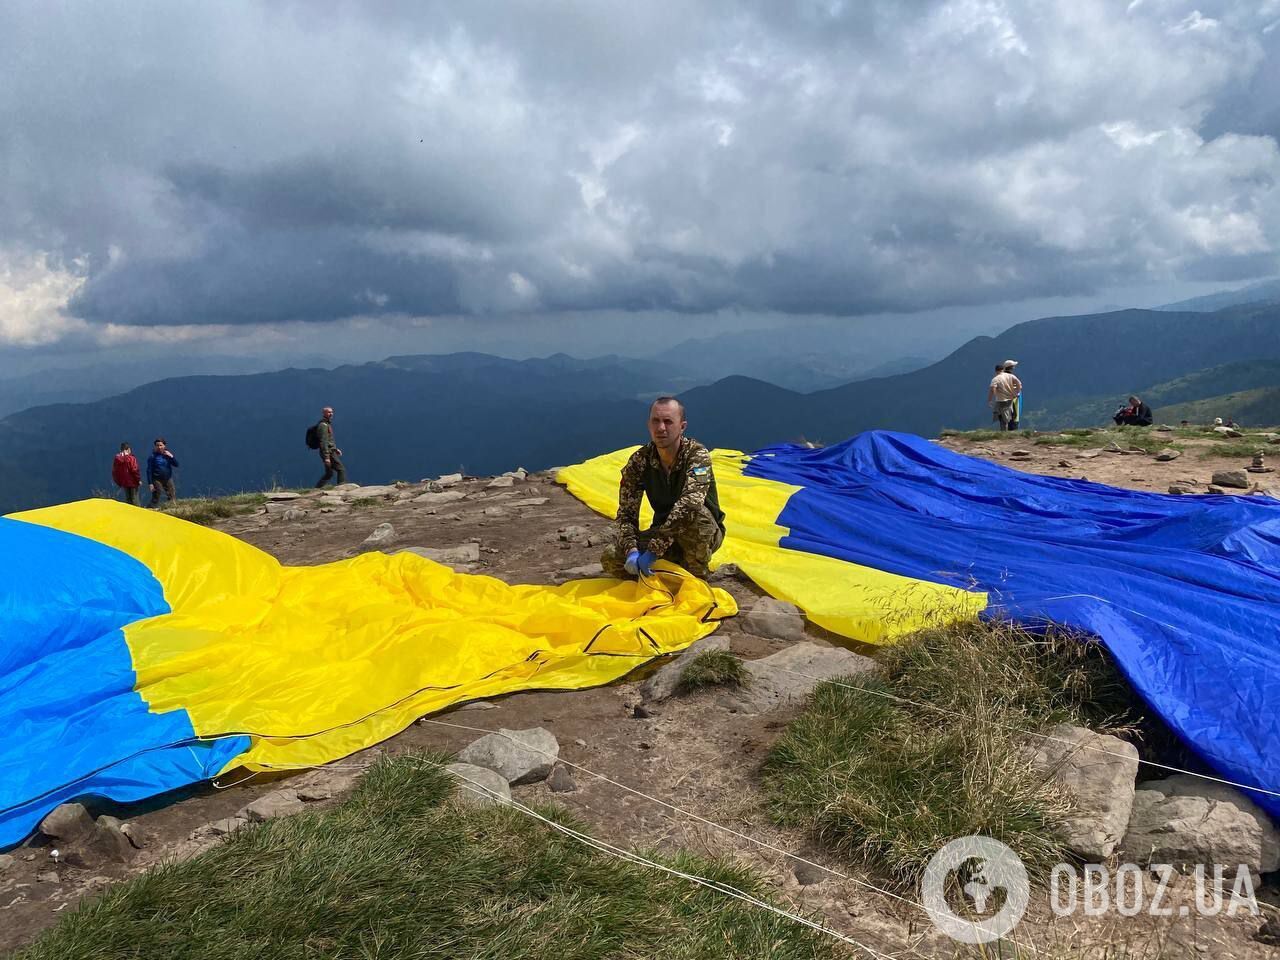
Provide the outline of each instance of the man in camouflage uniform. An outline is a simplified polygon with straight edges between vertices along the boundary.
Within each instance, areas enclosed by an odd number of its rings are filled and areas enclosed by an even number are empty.
[[[607,575],[617,578],[652,574],[652,563],[663,558],[704,579],[708,576],[710,558],[724,540],[724,513],[720,510],[710,454],[699,442],[683,436],[687,424],[683,405],[673,397],[660,397],[651,407],[648,426],[651,442],[634,453],[623,468],[614,534],[600,561]],[[646,532],[638,529],[641,498],[646,495],[654,512],[653,524]]]

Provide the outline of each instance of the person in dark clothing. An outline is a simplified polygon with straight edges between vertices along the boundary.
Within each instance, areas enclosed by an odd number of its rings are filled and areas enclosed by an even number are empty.
[[[163,496],[167,495],[170,502],[176,502],[176,488],[172,472],[179,464],[175,456],[168,448],[164,438],[157,438],[154,442],[153,451],[147,461],[147,480],[151,493],[150,508],[158,507]]]
[[[683,405],[673,397],[660,397],[651,407],[648,426],[651,442],[634,453],[622,470],[616,527],[600,561],[607,575],[620,579],[652,575],[652,565],[660,558],[682,566],[692,574],[704,580],[708,575],[711,557],[724,541],[724,512],[720,509],[710,454],[703,445],[683,435],[687,424]],[[638,529],[641,500],[646,495],[655,514],[649,530]]]
[[[317,488],[324,487],[331,478],[335,478],[335,486],[346,483],[345,467],[341,460],[342,452],[335,444],[332,423],[334,412],[332,407],[323,407],[322,417],[316,426],[320,446],[319,447],[320,456],[325,469],[321,479],[316,483]]]
[[[1114,422],[1118,425],[1149,426],[1153,424],[1153,413],[1150,407],[1137,397],[1131,395],[1128,399],[1128,406],[1119,409],[1113,417]]]
[[[121,495],[125,501],[135,506],[140,506],[140,492],[141,476],[139,466],[129,444],[125,442],[120,444],[120,452],[115,456],[112,466],[112,479],[120,491]]]

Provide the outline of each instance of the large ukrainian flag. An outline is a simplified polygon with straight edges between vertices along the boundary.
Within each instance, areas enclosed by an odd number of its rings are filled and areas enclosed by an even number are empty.
[[[1174,496],[1121,489],[1079,480],[1033,475],[954,453],[917,436],[873,430],[831,447],[815,450],[788,444],[745,455],[721,450],[713,454],[721,504],[727,516],[727,538],[715,560],[736,563],[771,594],[795,602],[819,625],[864,642],[886,642],[922,623],[972,615],[1016,621],[1032,629],[1061,624],[1099,637],[1135,689],[1216,775],[1246,788],[1250,798],[1280,817],[1280,528],[1280,501],[1264,496]],[[603,514],[616,511],[619,468],[630,451],[621,451],[560,472],[570,490]]]
[[[370,554],[318,567],[289,567],[235,538],[167,516],[99,499],[0,517],[0,849],[22,840],[51,808],[74,797],[96,795],[127,802],[244,768],[253,771],[311,767],[348,755],[403,730],[418,717],[462,701],[520,690],[588,687],[612,681],[654,657],[684,648],[736,611],[732,597],[689,577],[661,576],[644,585],[606,580],[579,581],[558,587],[512,586],[490,577],[463,575],[412,554]]]

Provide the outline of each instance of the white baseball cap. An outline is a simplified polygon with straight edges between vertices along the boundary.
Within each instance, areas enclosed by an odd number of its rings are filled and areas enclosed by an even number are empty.
[[[1018,365],[1018,361],[1009,359],[1002,362],[1002,367],[1009,368]]]

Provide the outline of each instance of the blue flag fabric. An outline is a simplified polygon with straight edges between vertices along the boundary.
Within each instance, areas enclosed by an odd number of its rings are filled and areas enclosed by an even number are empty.
[[[788,501],[777,523],[791,531],[780,543],[794,550],[835,557],[910,577],[989,592],[989,605],[982,615],[1038,627],[1052,621],[1100,636],[1131,684],[1180,737],[1224,779],[1269,791],[1280,791],[1280,672],[1275,665],[1280,642],[1280,502],[1269,497],[1160,495],[1115,488],[1090,482],[1032,475],[959,454],[912,435],[875,431],[823,450],[784,445],[757,451],[745,473],[802,487]],[[1250,789],[1250,798],[1280,817],[1280,797]]]

